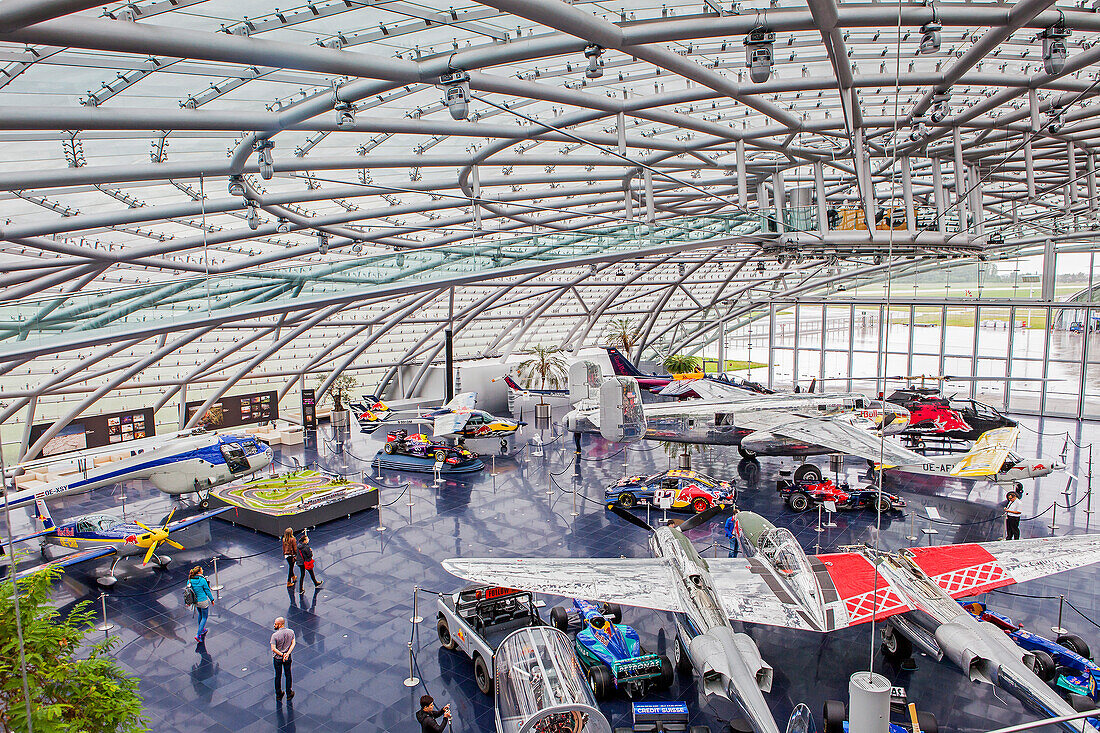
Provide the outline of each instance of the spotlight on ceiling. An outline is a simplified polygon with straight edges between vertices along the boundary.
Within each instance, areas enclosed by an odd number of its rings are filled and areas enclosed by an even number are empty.
[[[352,253],[358,255],[362,253],[363,249],[363,245],[357,242],[351,246]]]
[[[762,261],[758,261],[756,267],[756,271],[759,273],[764,273],[766,269],[766,264]]]
[[[340,128],[351,128],[354,124],[354,108],[349,102],[337,100],[334,104],[334,110],[337,114],[337,126]]]
[[[767,81],[770,76],[774,58],[773,49],[775,38],[775,33],[765,26],[760,26],[750,31],[743,42],[746,48],[746,65],[750,71],[750,77],[753,82],[760,83]]]
[[[249,202],[246,218],[247,223],[250,229],[254,231],[258,229],[260,225],[260,217],[258,212],[258,208],[255,203]]]
[[[327,233],[318,230],[317,236],[318,240],[318,253],[325,256],[328,252],[329,237]]]
[[[278,233],[289,233],[291,230],[291,226],[290,222],[285,219],[279,218],[276,229]]]
[[[1062,129],[1064,125],[1064,121],[1062,115],[1062,108],[1055,106],[1048,111],[1048,117],[1047,130],[1052,134],[1058,134]]]
[[[439,82],[445,89],[444,100],[454,121],[466,120],[468,116],[470,95],[469,88],[470,77],[465,71],[452,71],[439,77]]]
[[[920,40],[919,51],[922,54],[932,54],[938,52],[941,46],[941,36],[942,26],[936,17],[933,10],[933,18],[921,27],[922,36]]]
[[[595,79],[599,78],[604,74],[600,60],[603,49],[597,45],[590,45],[585,48],[584,54],[588,61],[588,65],[585,74],[588,79]]]
[[[944,120],[951,114],[951,110],[949,102],[950,94],[946,92],[933,95],[933,105],[930,117],[932,122],[938,124]]]
[[[919,142],[925,139],[929,134],[928,128],[922,116],[918,116],[914,118],[910,128],[909,139],[912,142]]]
[[[1054,25],[1042,31],[1040,35],[1042,42],[1042,50],[1045,73],[1052,75],[1059,74],[1064,68],[1067,57],[1067,48],[1064,40],[1071,35],[1071,31],[1065,27],[1064,18],[1060,17],[1059,21]]]
[[[230,195],[243,197],[245,194],[245,188],[242,176],[238,175],[230,175],[228,181],[228,191]]]
[[[264,139],[256,141],[254,145],[254,149],[257,154],[257,160],[261,176],[265,180],[271,180],[274,173],[274,166],[272,152],[274,145],[273,141]]]

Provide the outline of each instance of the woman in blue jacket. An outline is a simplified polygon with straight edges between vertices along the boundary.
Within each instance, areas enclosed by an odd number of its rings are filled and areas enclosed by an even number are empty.
[[[190,571],[188,583],[194,592],[196,600],[195,606],[198,614],[198,631],[195,638],[197,642],[203,642],[207,633],[206,626],[210,606],[213,602],[213,597],[210,586],[204,575],[201,567],[197,566]]]

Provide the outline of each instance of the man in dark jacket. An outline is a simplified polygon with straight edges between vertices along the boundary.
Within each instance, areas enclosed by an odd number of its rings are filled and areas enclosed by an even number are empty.
[[[442,710],[436,711],[434,708],[434,700],[430,695],[426,694],[420,698],[421,710],[417,712],[416,717],[422,728],[422,733],[439,733],[445,729],[451,718],[450,705],[446,705]],[[441,724],[438,719],[442,716],[443,720]]]

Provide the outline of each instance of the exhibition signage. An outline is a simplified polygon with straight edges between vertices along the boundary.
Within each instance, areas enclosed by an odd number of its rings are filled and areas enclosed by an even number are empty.
[[[198,424],[209,430],[252,424],[265,423],[278,418],[278,396],[276,391],[257,393],[229,396],[224,396],[208,408]],[[188,421],[205,402],[200,400],[186,403]]]
[[[85,449],[102,447],[146,438],[155,435],[153,408],[135,410],[94,416],[84,416],[69,423],[53,438],[46,443],[39,454],[32,458],[47,457]],[[33,424],[30,434],[30,441],[32,445],[52,426],[52,422]]]

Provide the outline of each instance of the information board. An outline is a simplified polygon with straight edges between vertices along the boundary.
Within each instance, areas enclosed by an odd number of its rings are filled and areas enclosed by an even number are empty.
[[[301,397],[303,428],[312,430],[317,428],[316,413],[316,398],[315,389],[309,388],[303,388],[301,391]]]
[[[209,430],[268,422],[278,418],[278,396],[276,391],[228,396],[223,396],[209,408],[198,424]],[[188,422],[205,401],[200,400],[186,403],[186,414]]]
[[[71,422],[49,441],[34,458],[47,457],[90,448],[96,448],[138,440],[155,435],[154,420],[154,412],[152,407],[122,412],[91,416],[83,416]],[[32,445],[52,426],[52,422],[31,425],[30,440]]]

